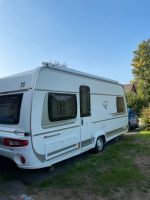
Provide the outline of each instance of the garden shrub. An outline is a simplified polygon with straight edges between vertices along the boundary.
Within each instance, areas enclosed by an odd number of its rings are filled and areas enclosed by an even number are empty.
[[[146,130],[150,130],[150,106],[148,107],[143,109],[142,114],[143,120],[145,124],[145,128]]]

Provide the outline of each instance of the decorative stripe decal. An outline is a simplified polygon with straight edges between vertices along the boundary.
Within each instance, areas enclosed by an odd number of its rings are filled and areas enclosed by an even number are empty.
[[[5,94],[3,95],[10,93],[8,94],[13,94],[22,92],[27,91],[30,89],[32,89],[30,86],[29,88],[17,90],[13,90],[4,92],[0,92],[0,95],[2,95]]]
[[[47,161],[52,160],[58,158],[59,158],[59,157],[64,155],[65,157],[66,154],[74,152],[74,151],[78,149],[72,149],[74,150],[70,150],[66,152],[61,154],[62,155],[58,155],[52,158],[48,158]]]
[[[122,127],[118,129],[116,129],[112,131],[106,133],[106,136],[109,137],[113,136],[123,131],[127,130],[128,127],[126,126],[124,127]]]
[[[62,135],[59,133],[56,134],[47,136],[44,136],[44,140],[45,139],[57,136]]]
[[[122,116],[126,115],[126,111],[122,112],[119,113],[117,111],[116,113],[112,113],[109,115],[114,116]]]
[[[70,145],[61,149],[51,152],[47,154],[47,157],[52,156],[54,154],[56,154],[62,152],[66,150],[68,150],[68,151],[63,153],[60,155],[58,155],[52,158],[47,159],[50,160],[63,155],[68,154],[68,153],[80,148],[80,147],[82,148],[87,146],[93,143],[94,141],[94,137],[93,137],[91,138],[90,138],[86,140],[81,141],[81,144],[80,142],[77,144]],[[109,137],[113,136],[119,133],[128,129],[128,126],[124,126],[124,127],[119,128],[112,131],[106,133],[106,136]],[[36,156],[43,162],[45,159],[45,155],[41,155],[36,153]],[[73,148],[76,147],[76,149],[70,149]]]
[[[81,141],[81,148],[82,148],[88,145],[92,144],[93,140],[93,138],[88,139],[83,141]]]
[[[68,127],[55,130],[51,131],[44,132],[38,133],[32,136],[34,136],[35,137],[41,135],[48,134],[49,133],[53,133],[65,130],[75,128],[80,127],[80,125],[76,125],[74,126]],[[53,135],[51,136],[56,136],[54,135]],[[71,122],[70,124],[72,124]],[[48,135],[47,137],[49,137]],[[67,123],[67,125],[68,125],[68,124]]]
[[[118,116],[116,117],[103,120],[100,120],[92,122],[92,123],[105,122],[103,121],[115,120],[117,118],[123,118],[129,116],[127,115],[121,115],[123,116]]]
[[[80,92],[77,91],[72,92],[74,91],[70,91],[66,90],[68,91],[60,90],[62,91],[58,90],[54,90],[46,89],[40,89],[36,88],[33,90],[38,91],[43,91],[54,92],[63,93],[67,93],[74,94],[74,93],[78,94]]]
[[[62,152],[66,150],[74,147],[78,147],[77,144],[72,144],[74,145],[70,145],[61,149],[59,149],[50,153],[47,154],[48,157],[55,154]]]

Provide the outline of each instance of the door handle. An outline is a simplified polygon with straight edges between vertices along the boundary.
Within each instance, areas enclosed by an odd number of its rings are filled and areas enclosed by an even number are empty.
[[[81,120],[81,124],[83,127],[83,117]]]

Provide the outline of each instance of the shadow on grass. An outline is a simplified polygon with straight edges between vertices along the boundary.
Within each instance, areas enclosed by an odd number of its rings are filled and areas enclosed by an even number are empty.
[[[18,168],[13,161],[5,157],[0,156],[0,183],[6,182],[9,181],[19,181],[28,186],[36,185],[41,183],[41,182],[45,180],[49,177],[50,178],[56,175],[57,174],[63,174],[70,166],[74,165],[74,163],[82,161],[88,158],[92,153],[93,152],[89,151],[78,156],[76,156],[58,163],[56,164],[55,165],[53,171],[50,167],[39,169],[28,169],[30,170],[20,169]]]

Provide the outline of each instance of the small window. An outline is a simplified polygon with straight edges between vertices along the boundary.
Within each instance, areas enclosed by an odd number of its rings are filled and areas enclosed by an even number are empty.
[[[71,119],[76,118],[77,114],[77,102],[76,95],[74,94],[67,94],[53,93],[49,93],[48,98],[48,108],[49,120],[53,122],[56,121]]]
[[[90,88],[86,86],[80,86],[80,116],[83,117],[89,116],[91,115],[91,111],[90,96]]]
[[[117,97],[116,99],[117,109],[117,113],[124,113],[125,111],[125,107],[124,98],[122,97]]]
[[[0,96],[0,124],[17,124],[19,123],[20,113],[21,105],[23,94],[14,94],[12,95],[8,95]]]

